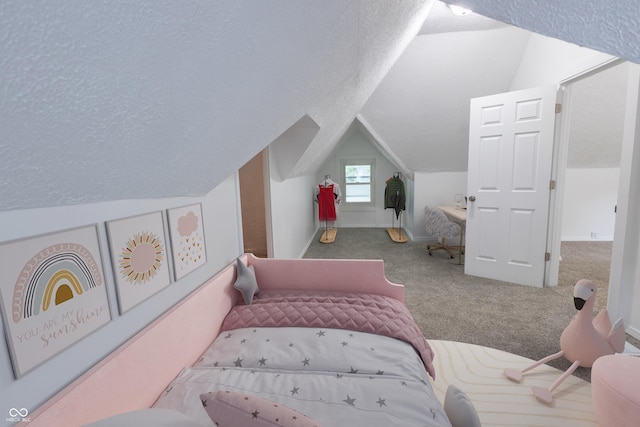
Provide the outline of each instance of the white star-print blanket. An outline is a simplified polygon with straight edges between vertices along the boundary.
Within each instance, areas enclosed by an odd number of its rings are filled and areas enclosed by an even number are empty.
[[[403,340],[412,344],[419,353],[429,374],[435,379],[435,371],[433,365],[433,351],[406,306],[398,300],[385,296],[359,293],[302,291],[282,290],[259,291],[250,305],[236,305],[227,315],[222,326],[222,331],[247,327],[307,327],[347,329],[355,331],[373,333]]]
[[[419,355],[411,345],[401,340],[379,335],[342,329],[294,327],[259,327],[236,329],[224,332],[218,337],[194,367],[184,369],[153,406],[178,410],[209,426],[213,425],[200,403],[199,394],[210,391],[227,390],[256,395],[290,407],[312,418],[322,426],[450,426],[447,416],[432,389],[429,377]]]

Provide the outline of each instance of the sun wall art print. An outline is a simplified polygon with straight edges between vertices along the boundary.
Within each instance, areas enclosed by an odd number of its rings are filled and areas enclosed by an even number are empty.
[[[103,271],[97,227],[93,225],[0,244],[0,303],[7,340],[9,345],[15,374],[17,378],[89,334],[110,321],[111,317]]]
[[[174,267],[175,280],[178,280],[207,262],[201,203],[192,205],[168,210],[168,216]]]
[[[107,228],[113,269],[116,282],[118,299],[121,313],[125,312],[159,291],[171,283],[168,265],[167,245],[165,241],[164,224],[162,212],[156,212],[107,222]]]

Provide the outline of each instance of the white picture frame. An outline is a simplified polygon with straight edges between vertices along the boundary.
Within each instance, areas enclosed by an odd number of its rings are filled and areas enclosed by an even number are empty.
[[[14,373],[17,378],[54,356],[110,321],[111,317],[101,255],[97,225],[91,225],[8,242],[0,244],[0,300],[7,341],[9,345]]]
[[[203,222],[202,207],[200,203],[167,210],[171,243],[175,281],[181,280],[180,279],[203,265],[207,263],[206,245]]]
[[[116,285],[117,296],[120,313],[123,314],[169,285],[171,281],[168,264],[167,246],[165,236],[164,219],[161,211],[148,213],[106,222],[112,266]]]

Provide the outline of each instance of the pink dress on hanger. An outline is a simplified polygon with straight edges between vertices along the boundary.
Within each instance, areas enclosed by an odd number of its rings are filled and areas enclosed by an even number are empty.
[[[331,184],[326,186],[322,185],[319,185],[319,192],[318,197],[319,209],[318,207],[319,220],[324,221],[334,221],[337,219],[335,203],[334,186]]]

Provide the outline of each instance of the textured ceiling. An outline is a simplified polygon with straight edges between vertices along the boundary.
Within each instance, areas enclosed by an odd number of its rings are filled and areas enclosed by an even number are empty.
[[[513,0],[509,1],[499,0],[442,0],[446,3],[464,6],[481,15],[547,36],[552,37],[613,55],[640,64],[640,10],[637,0],[617,0],[613,1],[593,0]]]
[[[487,49],[472,33],[506,34],[510,40],[499,46],[509,52],[525,41],[521,32],[489,21],[479,23],[492,29],[451,32],[433,22],[437,9],[421,30],[432,0],[349,0],[328,2],[321,0],[268,2],[231,0],[174,2],[116,0],[108,2],[36,1],[0,3],[0,210],[65,205],[134,198],[153,198],[205,194],[307,114],[319,127],[317,134],[291,171],[291,176],[314,173],[371,96],[363,113],[387,144],[416,170],[434,167],[460,168],[465,131],[453,116],[460,114],[453,104],[442,103],[417,138],[403,131],[407,126],[395,107],[374,101],[395,90],[407,95],[403,108],[414,112],[413,106],[447,100],[455,90],[465,90],[471,97],[506,90],[500,80],[513,72],[513,65],[502,52],[486,51],[489,59],[503,67],[490,71],[488,62],[469,69],[462,49],[453,42],[461,37],[476,50]],[[640,62],[640,11],[633,0],[606,3],[598,0],[537,1],[465,0],[466,4],[481,14],[521,27]],[[371,97],[386,74],[401,76],[415,64],[429,73],[418,83],[432,89],[434,95],[424,100],[411,95],[411,88],[394,86],[387,78]],[[429,165],[419,162],[415,150],[427,142],[456,147],[455,154],[444,153],[436,165],[425,152],[420,155]],[[433,57],[428,61],[411,54],[413,44],[421,44]],[[424,34],[415,40],[397,67],[391,68],[419,30]],[[451,123],[451,135],[434,132],[439,123]],[[416,108],[413,120],[422,120]]]
[[[310,166],[332,146],[424,21],[431,0],[409,0],[401,2],[358,0],[328,2],[321,0],[264,2],[232,0],[173,2],[115,0],[106,2],[59,1],[0,2],[0,210],[76,204],[119,199],[204,195],[306,114],[322,128],[304,156]]]

